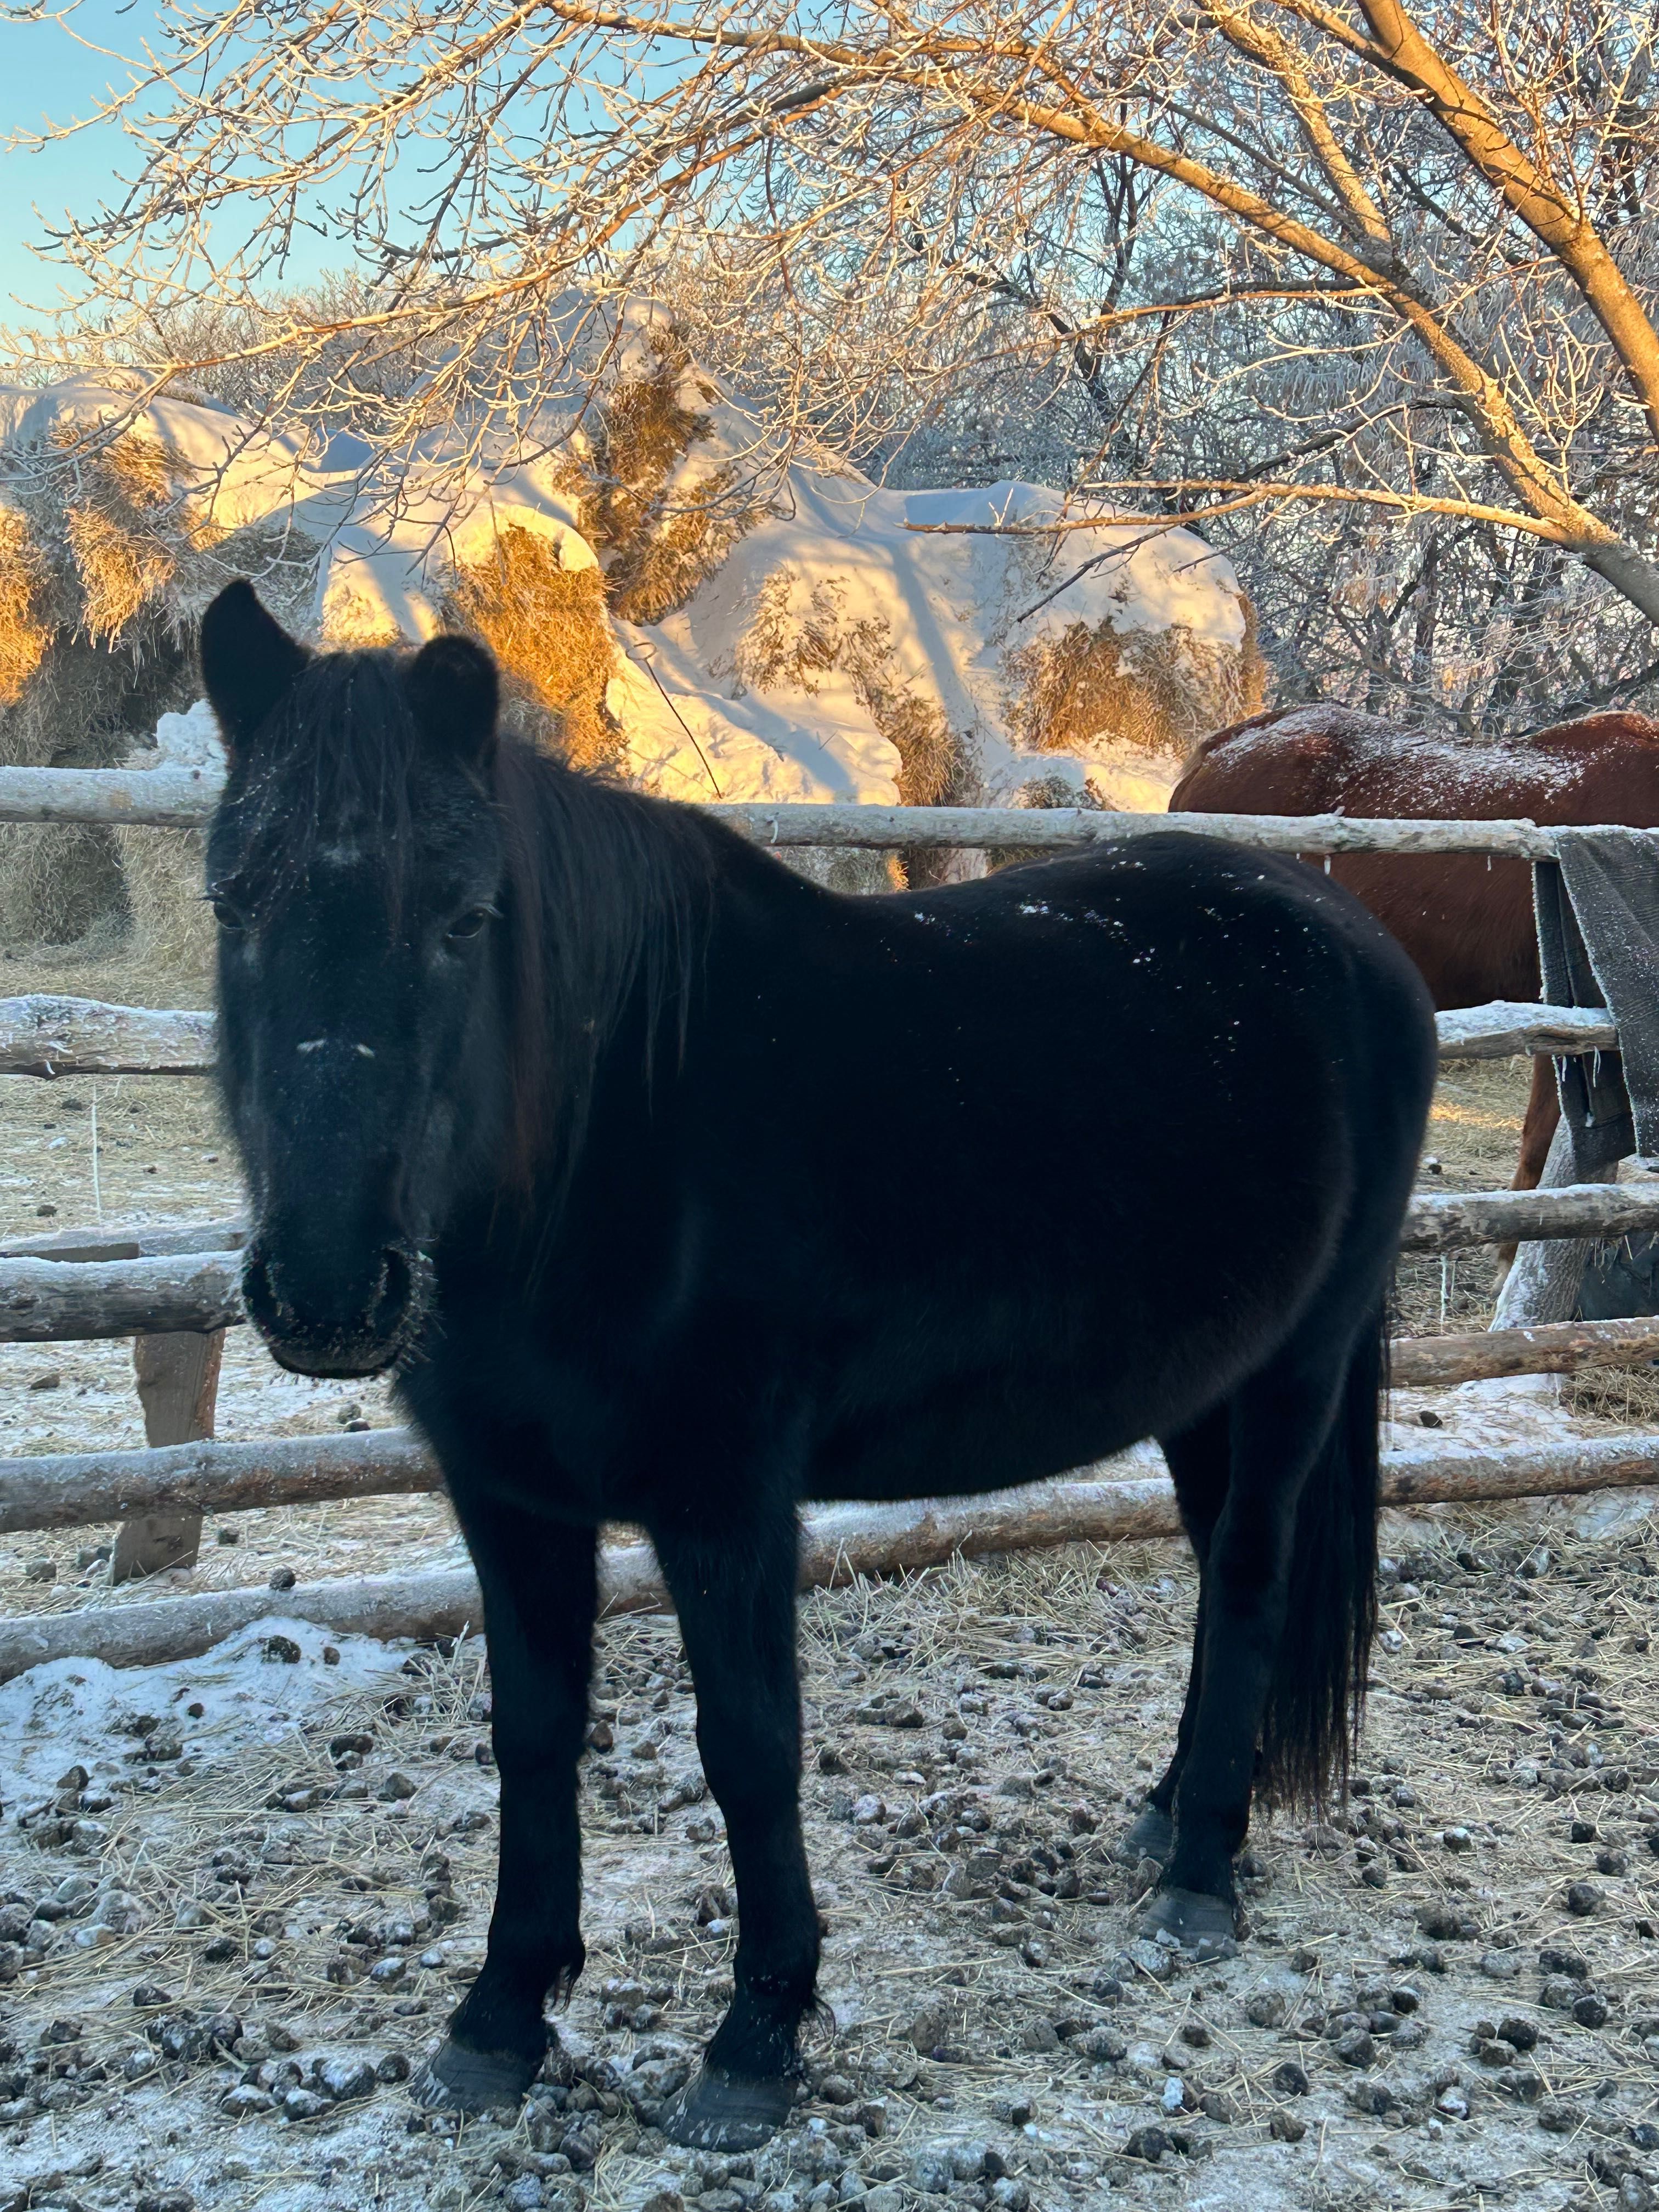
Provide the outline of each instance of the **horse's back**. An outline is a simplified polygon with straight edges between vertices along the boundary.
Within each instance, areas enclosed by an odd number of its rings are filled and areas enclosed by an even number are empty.
[[[768,932],[758,917],[728,1019],[740,1024],[751,971],[771,1005],[793,1007],[793,1078],[810,1059],[827,1094],[837,1089],[837,1067],[856,1086],[873,1056],[897,1096],[942,1104],[964,1076],[1041,1111],[1043,1129],[1075,1135],[1140,1113],[1146,1087],[1162,1083],[1278,1086],[1287,1066],[1305,1064],[1310,1083],[1394,1014],[1404,981],[1396,951],[1367,913],[1328,879],[1280,857],[1175,830],[1100,845],[1084,854],[998,872],[981,881],[876,898],[824,899],[799,933]],[[824,1048],[835,1038],[854,1048],[830,1066]],[[957,1115],[976,1139],[985,1117]]]
[[[1297,814],[1337,811],[1358,817],[1455,819],[1525,818],[1547,823],[1627,823],[1634,826],[1659,826],[1659,723],[1632,712],[1603,713],[1503,741],[1477,745],[1404,729],[1357,710],[1322,704],[1261,714],[1202,739],[1170,799],[1170,811]]]
[[[1258,716],[1204,739],[1170,799],[1170,811],[1305,814],[1338,812],[1358,817],[1485,820],[1521,818],[1548,824],[1621,823],[1659,827],[1659,725],[1638,714],[1607,712],[1491,745],[1462,744],[1425,733],[1404,732],[1376,717],[1339,707],[1313,706]],[[1475,854],[1414,856],[1367,854],[1336,858],[1331,872],[1364,902],[1409,953],[1441,1008],[1536,996],[1540,988],[1528,866]]]

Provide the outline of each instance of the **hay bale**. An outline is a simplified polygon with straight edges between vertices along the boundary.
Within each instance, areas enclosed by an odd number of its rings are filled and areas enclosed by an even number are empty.
[[[0,764],[82,768],[155,764],[152,735],[159,718],[187,705],[195,690],[194,625],[207,600],[234,575],[252,576],[272,609],[291,622],[304,616],[319,550],[285,524],[252,522],[233,530],[213,520],[210,483],[198,499],[191,462],[143,430],[128,430],[102,442],[74,392],[48,432],[7,445],[0,463]],[[0,932],[9,943],[70,943],[137,926],[141,941],[199,968],[203,923],[195,910],[200,868],[193,834],[71,826],[9,825],[0,830]]]
[[[203,893],[206,838],[203,830],[121,828],[112,832],[129,925],[130,947],[178,979],[198,978],[205,990],[211,986],[216,954],[216,929]],[[208,702],[198,700],[185,713],[165,713],[159,717],[153,742],[127,756],[128,768],[199,768],[222,773],[226,755]]]
[[[1256,711],[1264,696],[1267,669],[1255,642],[1255,611],[1241,594],[1245,628],[1243,643],[1232,649],[1200,637],[1180,622],[1158,629],[1117,629],[1109,617],[1094,625],[1076,621],[1004,654],[1007,720],[1024,750],[1084,754],[1116,748],[1179,765],[1205,732]]]
[[[564,565],[569,544],[515,524],[499,532],[490,556],[475,563],[457,565],[443,599],[445,620],[480,637],[492,648],[501,671],[504,691],[526,732],[579,768],[605,770],[616,766],[622,748],[622,731],[606,707],[606,691],[617,668],[615,641],[607,617],[605,573],[596,565]]]
[[[179,571],[181,557],[195,548],[201,533],[181,500],[185,473],[179,460],[154,440],[130,431],[105,447],[78,457],[72,483],[63,490],[62,538],[79,591],[79,629],[94,641],[114,641],[142,613],[157,605]],[[82,433],[72,422],[58,425],[54,441],[66,452],[77,447]]]
[[[77,432],[64,422],[45,447],[3,456],[9,483],[0,553],[0,764],[84,768],[116,766],[165,707],[183,704],[190,683],[186,646],[174,587],[201,535],[179,503],[180,467],[156,442],[128,433],[97,452],[70,453]],[[125,928],[129,915],[118,852],[112,831],[94,825],[7,825],[0,833],[0,930],[9,943],[68,943]]]
[[[137,732],[149,725],[161,707],[177,702],[190,681],[179,641],[151,638],[146,653],[61,632],[52,635],[17,701],[0,715],[0,763],[90,769],[114,767],[125,759]],[[128,913],[113,833],[99,825],[0,825],[0,933],[9,945],[72,943],[97,930],[119,930]]]
[[[691,450],[713,434],[713,418],[705,410],[717,397],[714,387],[698,377],[684,343],[671,325],[658,323],[647,331],[643,348],[604,393],[583,461],[582,527],[605,570],[611,606],[617,617],[632,623],[653,624],[685,605],[700,586],[714,574],[764,507],[742,496],[736,463],[700,467]]]
[[[45,602],[47,580],[46,564],[30,532],[27,516],[11,501],[0,499],[0,709],[15,707],[40,665],[52,636]]]
[[[170,975],[199,978],[204,988],[211,984],[215,969],[216,933],[210,909],[203,897],[205,838],[201,831],[178,829],[125,828],[112,831],[131,948],[166,969]]]

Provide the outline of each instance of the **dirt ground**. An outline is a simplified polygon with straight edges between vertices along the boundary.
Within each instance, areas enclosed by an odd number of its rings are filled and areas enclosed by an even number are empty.
[[[1424,1524],[1394,1562],[1359,1777],[1347,1811],[1327,1822],[1259,1820],[1245,1860],[1251,1930],[1236,1959],[1194,1968],[1133,1936],[1137,1874],[1115,1864],[1110,1846],[1172,1736],[1190,1631],[1192,1579],[1172,1547],[970,1566],[809,1600],[803,1607],[809,1841],[826,1923],[825,2011],[797,2123],[761,2156],[726,2167],[668,2148],[652,2121],[730,1992],[732,1922],[719,1815],[704,1800],[673,1624],[635,1620],[602,1632],[594,1704],[601,1742],[584,1767],[589,1970],[559,2028],[562,2046],[524,2112],[458,2130],[422,2122],[401,2087],[482,1954],[495,1844],[477,1655],[384,1655],[385,1675],[259,1736],[222,1722],[199,1735],[188,1716],[210,1660],[121,1679],[118,1728],[76,1732],[60,1667],[10,1726],[48,1725],[66,1785],[8,1804],[0,1850],[0,1912],[62,1911],[26,1937],[0,2042],[0,2176],[15,2189],[56,2172],[68,2181],[9,2201],[119,2207],[558,2207],[914,2206],[942,2193],[963,2204],[1398,2205],[1651,2206],[1659,2154],[1659,1743],[1649,1630],[1659,1550],[1645,1528],[1584,1540],[1517,1516],[1485,1528]],[[246,1639],[240,1666],[256,1698],[302,1698],[328,1678],[316,1636]]]
[[[628,1620],[601,1630],[583,1797],[589,1966],[526,2109],[457,2130],[414,2113],[404,2086],[483,1954],[495,1850],[486,1676],[476,1646],[424,1652],[338,1640],[280,1616],[204,1659],[123,1674],[70,1661],[0,1689],[0,2207],[301,2212],[348,2206],[796,2212],[811,2204],[1162,2207],[1659,2206],[1659,1692],[1650,1639],[1659,1549],[1641,1498],[1618,1497],[1387,1523],[1383,1626],[1354,1794],[1328,1819],[1259,1818],[1244,1862],[1250,1929],[1237,1958],[1193,1966],[1135,1937],[1136,1871],[1112,1847],[1173,1737],[1191,1631],[1193,1580],[1183,1552],[1159,1545],[969,1565],[803,1601],[808,1839],[827,1928],[821,2021],[796,2122],[763,2154],[726,2164],[672,2149],[653,2123],[729,1993],[733,1922],[720,1820],[702,1790],[688,1683],[672,1620]],[[239,1194],[206,1083],[0,1081],[0,1238],[105,1219],[208,1219],[236,1211]],[[98,1553],[112,1530],[0,1540],[0,1613],[90,1607],[230,1583],[434,1565],[457,1553],[440,1500],[384,1499],[210,1523],[200,1566],[114,1595]],[[126,1344],[0,1347],[0,1453],[143,1442]],[[1425,1186],[1492,1187],[1510,1179],[1527,1075],[1509,1065],[1454,1071],[1437,1098]],[[280,1377],[241,1330],[228,1338],[219,1434],[300,1434],[392,1419],[382,1392]],[[1400,1326],[1413,1332],[1483,1326],[1492,1294],[1490,1255],[1403,1264]],[[9,962],[0,987],[200,1004],[202,985],[62,961]],[[1654,1416],[1605,1376],[1559,1411],[1570,1432]]]

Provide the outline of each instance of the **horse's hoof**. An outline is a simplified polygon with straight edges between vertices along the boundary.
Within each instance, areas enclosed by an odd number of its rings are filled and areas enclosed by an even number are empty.
[[[1132,1867],[1138,1866],[1141,1860],[1148,1857],[1162,1866],[1167,1863],[1173,1847],[1174,1826],[1172,1815],[1148,1803],[1113,1848],[1120,1862]]]
[[[1235,1906],[1221,1898],[1179,1887],[1166,1887],[1158,1892],[1142,1923],[1141,1933],[1151,1939],[1175,1937],[1183,1953],[1201,1960],[1237,1955]]]
[[[761,2147],[787,2122],[794,2102],[795,2087],[793,2080],[780,2076],[757,2078],[736,2075],[705,2063],[696,2078],[670,2107],[661,2124],[667,2138],[682,2147],[724,2152],[745,2152]]]
[[[539,2071],[539,2063],[512,2052],[477,2052],[448,2037],[410,2087],[416,2103],[429,2111],[477,2114],[496,2109],[517,2107]]]

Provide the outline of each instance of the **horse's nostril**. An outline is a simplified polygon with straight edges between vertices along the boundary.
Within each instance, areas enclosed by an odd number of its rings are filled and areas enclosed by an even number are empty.
[[[380,1371],[395,1359],[420,1310],[423,1261],[412,1249],[401,1242],[340,1253],[279,1243],[273,1255],[262,1243],[250,1249],[244,1262],[243,1284],[247,1312],[280,1364],[302,1373],[354,1375]]]
[[[375,1310],[377,1322],[388,1330],[394,1327],[407,1312],[414,1297],[415,1278],[411,1256],[399,1245],[389,1245],[384,1250]]]

